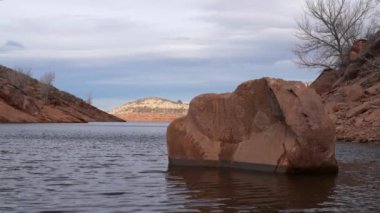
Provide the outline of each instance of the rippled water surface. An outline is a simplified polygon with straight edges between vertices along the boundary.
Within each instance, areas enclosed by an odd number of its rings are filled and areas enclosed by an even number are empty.
[[[337,143],[336,153],[340,166],[340,173],[337,177],[325,176],[298,176],[292,177],[224,169],[186,168],[168,168],[166,149],[166,123],[91,123],[89,124],[14,124],[10,125],[0,124],[0,212],[259,212],[263,211],[298,212],[380,212],[380,145],[345,144]]]

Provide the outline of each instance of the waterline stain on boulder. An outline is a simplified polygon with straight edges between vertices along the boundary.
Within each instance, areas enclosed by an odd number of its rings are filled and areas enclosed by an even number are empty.
[[[335,157],[335,126],[325,112],[319,96],[311,89],[306,88],[302,82],[290,82],[277,79],[264,78],[257,80],[249,81],[242,84],[232,93],[218,94],[206,94],[198,96],[191,101],[188,115],[174,121],[169,125],[167,132],[167,142],[169,158],[169,164],[174,165],[229,167],[262,171],[269,171],[277,173],[296,173],[300,172],[313,173],[336,173],[338,169]]]

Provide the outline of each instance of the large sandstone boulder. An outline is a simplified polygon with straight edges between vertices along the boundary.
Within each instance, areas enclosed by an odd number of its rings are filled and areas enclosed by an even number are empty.
[[[334,173],[338,170],[334,155],[335,147],[335,127],[328,117],[318,96],[313,89],[306,88],[302,82],[291,82],[275,79],[264,78],[259,80],[249,81],[242,84],[232,93],[220,94],[206,94],[198,96],[191,101],[189,111],[187,116],[176,120],[169,125],[167,133],[167,145],[170,165],[193,165],[230,167],[263,171],[295,173],[301,172]]]

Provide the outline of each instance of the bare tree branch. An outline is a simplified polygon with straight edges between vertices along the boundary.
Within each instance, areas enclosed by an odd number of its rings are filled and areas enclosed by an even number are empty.
[[[316,68],[335,68],[341,66],[345,61],[347,52],[351,47],[354,41],[365,34],[365,23],[368,17],[373,11],[375,7],[372,0],[355,0],[351,1],[347,0],[306,0],[306,9],[305,14],[301,20],[297,22],[299,30],[296,36],[300,41],[295,47],[294,51],[297,57],[296,63],[303,67]]]

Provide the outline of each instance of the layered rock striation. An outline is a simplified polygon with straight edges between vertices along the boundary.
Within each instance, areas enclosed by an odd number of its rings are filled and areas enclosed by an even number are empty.
[[[320,98],[313,90],[306,87],[303,83],[264,78],[264,79],[249,81],[242,84],[232,93],[218,94],[206,94],[198,96],[191,101],[189,111],[186,117],[180,118],[170,124],[167,131],[167,145],[170,165],[190,165],[230,167],[263,171],[269,171],[277,173],[320,172],[337,172],[337,164],[334,156],[335,148],[335,130],[334,125],[328,117],[324,109]]]
[[[84,101],[68,93],[59,90],[53,86],[44,84],[22,73],[15,71],[3,66],[0,66],[0,123],[24,123],[47,122],[104,122],[108,122],[123,121],[118,118],[100,110],[93,106],[88,104]]]
[[[140,99],[135,101],[129,102],[111,111],[110,113],[118,117],[127,121],[150,122],[170,122],[180,117],[185,116],[189,107],[189,104],[183,103],[180,101],[175,102],[170,100],[165,99],[156,97],[148,98]]]

